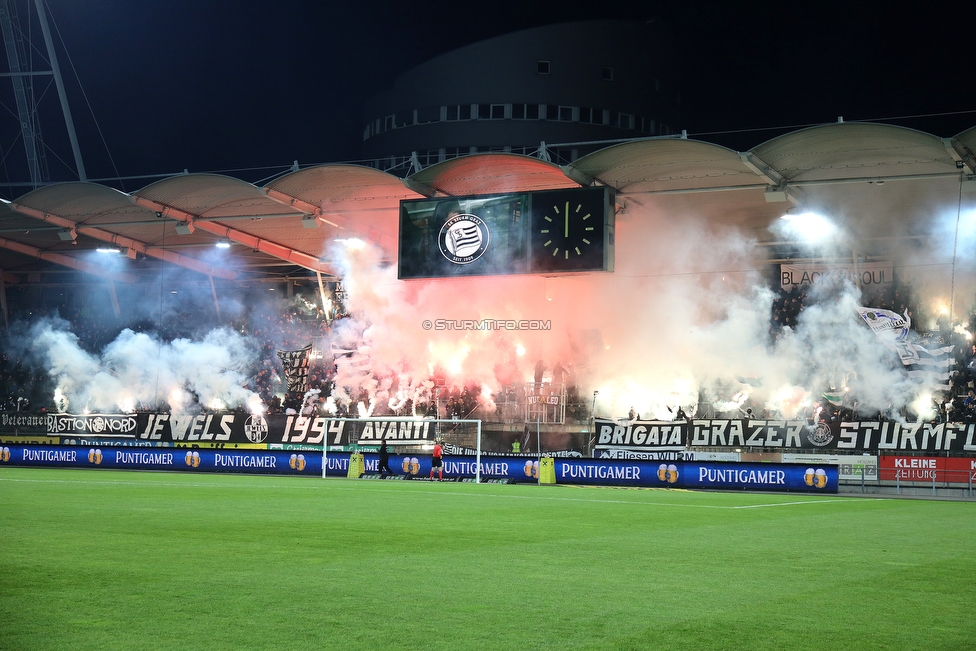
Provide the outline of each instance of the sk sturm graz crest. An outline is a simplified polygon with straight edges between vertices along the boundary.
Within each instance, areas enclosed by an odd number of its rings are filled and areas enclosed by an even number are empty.
[[[438,236],[438,243],[440,251],[445,258],[455,264],[468,264],[480,258],[486,252],[490,239],[489,230],[485,222],[475,215],[471,214],[455,214],[448,219],[442,227]]]
[[[821,447],[828,445],[833,439],[833,435],[828,424],[823,422],[818,423],[813,432],[807,434],[808,441],[814,446]]]

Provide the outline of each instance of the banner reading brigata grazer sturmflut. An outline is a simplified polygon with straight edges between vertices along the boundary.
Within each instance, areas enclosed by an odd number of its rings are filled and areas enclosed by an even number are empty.
[[[817,450],[976,452],[976,424],[880,421],[851,421],[811,424],[804,420],[720,419],[694,419],[687,421],[616,421],[596,419],[595,450],[676,451],[698,447],[722,448],[793,448]]]

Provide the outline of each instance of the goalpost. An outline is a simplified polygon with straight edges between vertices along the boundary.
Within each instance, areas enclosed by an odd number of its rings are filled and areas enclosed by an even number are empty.
[[[445,455],[475,455],[475,483],[481,483],[482,421],[473,419],[422,419],[406,417],[370,417],[366,418],[330,417],[325,419],[322,453],[322,479],[327,477],[328,451],[356,452],[363,448],[378,448],[382,440],[386,440],[391,454],[417,454],[430,455],[436,441],[440,441],[445,448]]]

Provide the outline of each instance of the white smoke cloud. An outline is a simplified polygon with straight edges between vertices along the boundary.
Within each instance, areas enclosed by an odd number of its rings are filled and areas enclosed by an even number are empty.
[[[124,330],[98,356],[84,351],[75,335],[69,331],[67,322],[59,319],[44,319],[31,326],[30,333],[33,354],[40,358],[57,385],[56,391],[66,398],[68,411],[131,411],[137,408],[156,408],[166,405],[174,411],[205,408],[223,409],[241,406],[255,407],[258,401],[254,393],[244,387],[247,369],[257,361],[257,352],[247,339],[230,329],[220,328],[211,331],[200,341],[180,339],[165,343],[155,335]]]
[[[648,201],[644,207],[632,202],[617,218],[616,267],[613,273],[400,281],[380,250],[354,239],[332,245],[325,253],[341,271],[349,317],[336,321],[329,336],[336,364],[335,388],[324,404],[334,414],[341,406],[354,415],[390,413],[433,400],[440,379],[448,386],[472,386],[482,405],[490,411],[499,390],[532,382],[538,361],[551,373],[558,364],[566,369],[566,381],[579,387],[580,397],[589,407],[591,393],[597,390],[596,413],[617,418],[632,408],[644,417],[671,418],[679,405],[693,413],[701,399],[720,410],[767,409],[787,417],[807,415],[824,390],[849,388],[863,408],[891,411],[924,399],[925,393],[908,379],[896,357],[861,323],[854,308],[864,299],[853,285],[811,293],[797,323],[771,339],[770,314],[775,298],[768,271],[754,262],[764,256],[749,233],[681,209]],[[248,367],[259,360],[252,339],[226,328],[194,327],[194,337],[166,342],[155,335],[125,330],[98,354],[86,353],[62,322],[36,325],[32,342],[73,411],[168,406],[175,410],[229,407],[255,402],[256,396],[244,387]],[[945,206],[921,216],[916,226],[899,219],[874,256],[893,261],[900,281],[928,302],[927,312],[954,296],[955,315],[971,311],[976,282],[976,214]],[[886,227],[891,213],[907,195],[889,194],[885,201],[844,202],[846,213],[834,216],[838,235],[810,257],[829,256],[830,248]],[[157,299],[140,307],[159,324],[181,323],[189,305],[213,308],[209,285],[177,304],[161,276]],[[221,292],[221,317],[261,313],[260,337],[291,349],[306,343],[287,342],[262,315],[282,312],[282,301],[269,300],[264,309]],[[547,330],[481,330],[425,328],[425,323],[487,320],[530,320],[551,325]],[[826,211],[840,200],[822,202]]]
[[[618,218],[615,273],[548,277],[526,276],[397,281],[395,267],[381,263],[381,252],[361,243],[330,252],[343,273],[350,318],[336,325],[333,345],[354,352],[338,359],[337,391],[340,401],[365,400],[369,405],[400,404],[407,397],[419,399],[433,375],[443,375],[448,385],[480,385],[486,402],[507,384],[532,382],[535,363],[541,359],[550,372],[558,362],[569,370],[567,381],[578,384],[584,397],[598,390],[597,413],[621,417],[632,408],[644,417],[671,418],[678,405],[695,410],[700,394],[722,410],[747,405],[789,417],[807,415],[824,390],[844,388],[849,381],[862,409],[894,410],[917,399],[921,390],[908,379],[897,360],[860,321],[855,309],[862,297],[854,286],[811,296],[797,324],[772,342],[769,332],[770,312],[775,296],[755,260],[761,258],[752,239],[734,228],[683,215],[680,220],[667,210],[632,205]],[[439,320],[534,319],[551,322],[549,331],[459,330],[423,329],[422,322]]]

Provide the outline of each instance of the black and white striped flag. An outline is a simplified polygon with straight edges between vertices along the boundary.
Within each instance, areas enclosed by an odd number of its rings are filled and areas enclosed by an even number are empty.
[[[308,391],[309,385],[310,356],[313,345],[309,344],[299,350],[291,351],[278,350],[277,355],[282,363],[288,392],[304,393]]]
[[[941,389],[949,389],[949,368],[953,346],[949,345],[931,349],[911,341],[911,319],[908,314],[900,315],[894,312],[882,309],[858,307],[858,313],[872,329],[880,341],[887,347],[897,353],[909,376],[920,383]]]
[[[907,350],[898,350],[900,357],[907,370],[909,377],[928,385],[932,385],[938,388],[949,389],[949,367],[954,346],[950,345],[930,349],[915,343],[905,343],[897,345],[900,349],[903,345]]]

